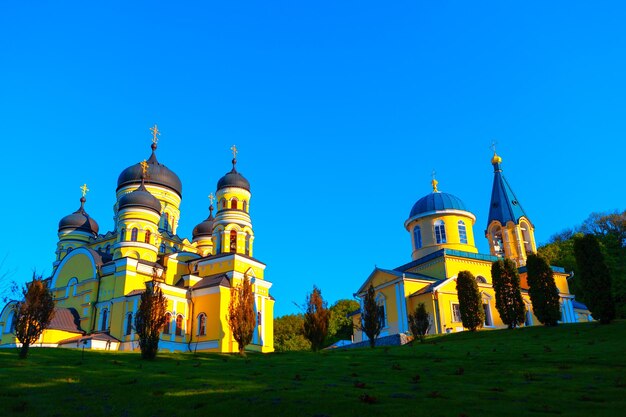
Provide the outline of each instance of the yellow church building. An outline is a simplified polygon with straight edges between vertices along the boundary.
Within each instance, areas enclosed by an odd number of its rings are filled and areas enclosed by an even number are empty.
[[[211,194],[210,215],[193,229],[191,241],[177,234],[181,212],[182,182],[176,174],[158,161],[156,153],[159,132],[155,124],[152,130],[152,152],[148,159],[124,169],[118,177],[114,208],[114,230],[100,234],[98,223],[88,215],[85,208],[87,187],[83,186],[79,209],[59,221],[56,255],[49,284],[56,301],[56,312],[49,329],[45,330],[37,345],[129,351],[138,350],[138,338],[135,332],[134,321],[141,295],[146,289],[146,285],[154,280],[167,298],[167,322],[162,331],[158,348],[170,351],[191,351],[238,352],[238,347],[226,322],[231,295],[231,287],[240,285],[246,276],[252,282],[257,320],[252,342],[246,349],[261,352],[273,352],[273,312],[274,300],[270,293],[272,284],[264,278],[265,264],[254,257],[254,233],[250,214],[251,184],[237,171],[237,149],[233,146],[232,169],[218,180],[215,195]],[[18,343],[14,335],[14,314],[10,303],[0,313],[0,347],[13,347]],[[213,206],[214,198],[217,204],[216,211]]]
[[[502,158],[494,153],[492,160],[494,178],[488,220],[485,235],[489,242],[490,254],[479,254],[475,244],[474,226],[477,219],[459,198],[451,194],[439,191],[437,181],[432,179],[433,191],[416,202],[412,208],[404,226],[411,236],[412,250],[412,261],[393,269],[375,268],[354,295],[360,301],[362,309],[365,294],[370,285],[374,287],[378,306],[383,315],[383,328],[379,337],[402,335],[409,332],[408,315],[423,302],[431,318],[429,334],[449,333],[463,330],[456,288],[456,277],[460,271],[468,270],[475,276],[482,299],[485,316],[484,329],[506,328],[495,307],[495,294],[492,286],[491,267],[493,262],[504,257],[514,260],[519,268],[522,297],[526,306],[526,325],[540,324],[534,315],[528,291],[525,266],[527,254],[537,252],[533,224],[502,173]],[[552,267],[560,297],[562,322],[567,323],[590,320],[589,312],[585,306],[575,301],[569,290],[567,279],[569,275],[561,267]],[[352,315],[355,327],[354,342],[364,342],[368,337],[357,328],[361,321],[360,309]]]

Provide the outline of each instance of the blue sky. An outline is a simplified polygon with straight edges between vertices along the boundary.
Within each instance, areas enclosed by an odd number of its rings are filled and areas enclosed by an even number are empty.
[[[19,282],[29,277],[33,269],[50,274],[59,219],[79,207],[80,185],[86,182],[91,190],[86,207],[103,232],[111,229],[117,176],[126,167],[149,157],[150,127],[157,122],[162,132],[157,157],[180,176],[184,186],[180,235],[190,236],[192,227],[207,216],[208,196],[219,178],[230,169],[230,145],[240,148],[238,168],[252,184],[251,208],[256,236],[254,255],[267,264],[266,277],[273,282],[277,316],[295,311],[315,283],[330,302],[351,296],[376,265],[391,268],[410,261],[410,238],[402,225],[415,201],[430,191],[431,170],[436,169],[440,190],[458,195],[478,218],[474,229],[481,252],[488,251],[484,237],[492,180],[490,143],[496,139],[505,174],[536,228],[537,241],[544,242],[553,234],[583,221],[592,212],[625,208],[623,163],[626,131],[626,11],[622,2],[417,2],[319,1],[309,2],[106,2],[40,2],[37,7],[13,0],[0,4],[0,169],[4,177],[4,195],[0,210],[5,238],[0,245],[3,272]]]

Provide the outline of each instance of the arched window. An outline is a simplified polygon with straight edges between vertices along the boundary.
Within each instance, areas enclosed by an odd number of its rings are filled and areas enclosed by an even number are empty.
[[[445,224],[442,220],[438,220],[434,223],[435,235],[435,239],[437,244],[443,244],[447,242],[446,237]]]
[[[251,235],[247,233],[246,232],[245,243],[245,254],[249,256],[250,254],[251,239]]]
[[[101,331],[106,331],[108,327],[108,310],[106,309],[105,308],[102,312]]]
[[[149,230],[148,229],[145,233],[145,243],[151,244],[151,231]]]
[[[467,237],[466,227],[464,222],[460,220],[459,222],[458,220],[458,228],[460,240],[460,243],[465,244],[469,243],[468,242]]]
[[[380,293],[379,293],[376,298],[376,303],[378,307],[380,320],[382,328],[386,327],[386,301],[384,296]]]
[[[15,332],[16,320],[15,312],[14,311],[10,311],[9,315],[7,317],[6,323],[4,329],[4,333],[8,334],[9,333],[13,333]]]
[[[76,294],[77,283],[78,284],[77,278],[74,277],[68,281],[66,292],[66,297],[69,297],[70,295],[75,296]]]
[[[492,240],[492,245],[495,256],[504,256],[505,253],[503,243],[502,231],[501,227],[496,225],[496,226],[492,228],[492,234],[491,232]]]
[[[487,282],[486,278],[480,275],[478,275],[477,277],[476,275],[476,279],[475,277],[477,283],[487,283]]]
[[[220,205],[222,209],[225,209],[227,205],[226,201],[223,197],[220,201]]]
[[[133,228],[131,232],[131,241],[136,242],[138,237],[138,230],[137,228]]]
[[[206,315],[202,312],[198,317],[198,336],[202,336],[206,335]]]
[[[421,230],[420,226],[415,226],[414,231],[413,229],[414,239],[415,249],[420,249],[422,246],[422,241]]]
[[[183,317],[182,315],[178,315],[176,318],[176,322],[175,335],[178,336],[182,336],[183,331],[182,327],[183,323]]]
[[[159,248],[160,253],[165,253],[166,251],[166,247],[165,243],[162,243],[160,246],[160,250]]]
[[[222,253],[222,233],[220,232],[218,232],[214,234],[215,238],[215,242],[216,254],[218,254]]]
[[[166,318],[165,323],[162,330],[164,334],[171,334],[171,315],[168,311],[165,315]]]
[[[231,230],[230,235],[230,252],[236,252],[237,248],[237,233],[235,230]]]
[[[238,200],[235,198],[233,198],[231,201],[231,209],[236,209],[239,207],[237,206]]]
[[[126,329],[125,333],[126,335],[130,335],[132,332],[132,321],[133,315],[132,313],[128,313],[127,316],[126,325]]]
[[[167,213],[164,213],[163,216],[163,229],[167,231],[169,231],[169,221]]]
[[[530,226],[525,222],[521,222],[520,224],[520,228],[522,232],[523,243],[526,253],[528,254],[533,252],[532,244],[531,239]]]
[[[124,228],[123,227],[120,231],[120,241],[125,241],[126,239],[126,229]]]
[[[247,212],[248,211],[247,202],[245,199],[242,204],[242,208],[244,212]]]

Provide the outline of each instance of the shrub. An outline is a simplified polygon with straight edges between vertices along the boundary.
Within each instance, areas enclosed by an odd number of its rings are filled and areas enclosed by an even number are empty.
[[[525,308],[520,290],[520,282],[518,270],[514,262],[507,258],[493,262],[491,270],[493,286],[495,291],[496,303],[496,307],[503,322],[511,329],[516,327],[524,322],[525,312]]]
[[[543,256],[534,254],[529,254],[527,260],[527,280],[529,287],[529,291],[534,313],[538,320],[545,325],[552,326],[556,326],[561,315],[560,313],[559,292],[554,279],[553,272],[547,260]]]
[[[461,271],[458,275],[456,283],[456,287],[458,296],[461,319],[464,327],[472,331],[482,327],[485,319],[485,315],[482,303],[482,298],[475,278],[470,271]]]

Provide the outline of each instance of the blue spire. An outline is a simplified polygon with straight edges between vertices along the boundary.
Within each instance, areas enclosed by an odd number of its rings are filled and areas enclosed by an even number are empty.
[[[494,220],[499,221],[503,226],[510,221],[517,223],[522,216],[528,218],[519,201],[505,178],[502,174],[501,164],[502,160],[496,153],[491,161],[494,168],[494,179],[492,191],[488,222],[487,227]]]

